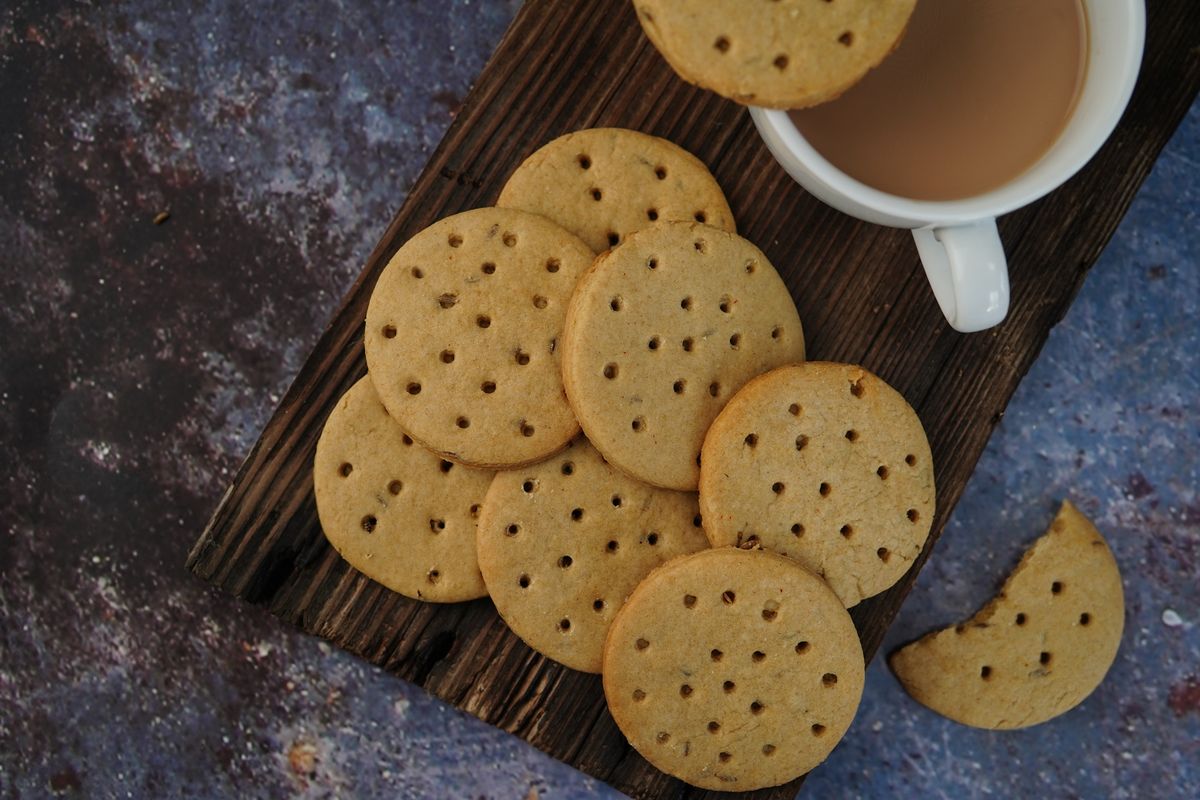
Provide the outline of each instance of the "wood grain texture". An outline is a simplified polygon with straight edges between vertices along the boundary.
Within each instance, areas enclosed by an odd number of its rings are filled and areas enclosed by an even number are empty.
[[[800,309],[812,358],[861,363],[895,386],[915,406],[928,431],[937,470],[938,510],[928,546],[900,584],[853,609],[867,656],[873,655],[956,502],[1018,382],[1067,308],[1200,85],[1200,16],[1190,0],[1155,0],[1150,4],[1147,49],[1138,88],[1118,130],[1089,166],[1051,196],[1000,220],[1012,272],[1012,306],[1006,323],[988,332],[964,336],[947,327],[930,293],[908,233],[861,223],[823,205],[804,192],[772,161],[744,109],[679,81],[644,38],[627,0],[530,0],[520,11],[413,190],[264,431],[189,557],[187,566],[200,577],[371,661],[635,797],[709,797],[657,772],[627,745],[605,709],[599,678],[560,667],[531,651],[505,628],[488,600],[449,606],[423,605],[392,593],[350,569],[327,544],[317,522],[311,488],[311,464],[321,426],[338,397],[363,373],[362,324],[371,287],[392,253],[413,234],[444,215],[493,203],[505,178],[524,156],[563,132],[600,125],[627,127],[670,138],[708,163],[730,199],[741,233],[761,247],[783,275]],[[793,797],[798,782],[743,797]]]

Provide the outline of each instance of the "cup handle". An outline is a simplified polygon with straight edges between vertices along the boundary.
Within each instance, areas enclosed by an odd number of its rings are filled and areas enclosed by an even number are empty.
[[[953,328],[961,332],[976,332],[995,326],[1006,317],[1010,294],[1006,260],[994,218],[983,221],[961,225],[915,229],[912,233],[929,282],[945,317]]]

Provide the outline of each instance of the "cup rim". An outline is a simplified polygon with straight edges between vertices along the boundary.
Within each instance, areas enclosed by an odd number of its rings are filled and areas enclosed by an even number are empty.
[[[885,192],[855,179],[832,164],[798,131],[787,110],[751,106],[750,112],[755,124],[772,130],[791,154],[817,179],[839,193],[877,213],[897,218],[925,221],[932,224],[968,222],[1011,212],[1045,195],[1074,175],[1093,157],[1115,129],[1131,97],[1138,76],[1144,46],[1145,24],[1145,0],[1131,0],[1123,5],[1127,15],[1123,25],[1126,35],[1117,47],[1108,48],[1104,56],[1121,60],[1121,84],[1105,94],[1109,101],[1092,112],[1093,120],[1084,135],[1084,140],[1073,149],[1060,167],[1049,173],[1038,169],[1049,154],[1055,151],[1061,138],[1036,162],[1010,181],[990,191],[962,199],[938,201],[917,200]],[[1096,0],[1083,0],[1086,9]],[[1068,126],[1074,121],[1077,109],[1072,113]],[[1086,85],[1093,71],[1089,68]]]

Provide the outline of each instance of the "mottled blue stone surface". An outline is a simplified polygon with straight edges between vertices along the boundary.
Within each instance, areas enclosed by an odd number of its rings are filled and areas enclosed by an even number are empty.
[[[0,9],[0,622],[0,797],[610,797],[615,792],[354,658],[191,579],[180,566],[205,519],[413,181],[518,5],[517,0],[320,0],[232,2],[12,0]],[[1069,313],[1026,378],[888,640],[887,648],[973,612],[990,594],[1067,496],[1097,521],[1124,569],[1129,610],[1123,647],[1110,677],[1087,703],[1056,721],[1025,732],[996,734],[959,727],[910,702],[879,660],[871,667],[861,715],[843,744],[807,784],[810,796],[956,796],[1197,797],[1200,793],[1200,504],[1198,205],[1200,111],[1194,107]]]

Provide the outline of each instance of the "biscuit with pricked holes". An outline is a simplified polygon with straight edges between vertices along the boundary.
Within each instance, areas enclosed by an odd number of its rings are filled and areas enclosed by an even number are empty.
[[[934,475],[929,444],[918,416],[898,392],[862,367],[826,362],[810,362],[775,370],[748,383],[726,406],[707,433],[702,453],[700,500],[707,533],[715,547],[751,541],[797,560],[822,576],[848,607],[893,585],[908,569],[928,537],[935,507]]]
[[[1042,723],[1076,707],[1100,684],[1116,657],[1124,625],[1124,599],[1119,568],[1101,533],[1069,501],[1065,501],[1047,533],[1034,543],[1005,583],[999,594],[969,621],[930,634],[894,652],[888,663],[911,697],[940,714],[964,724],[987,729],[1016,729]]]
[[[701,0],[633,0],[643,31],[681,78],[745,105],[779,108],[803,108],[833,99],[852,86],[899,45],[917,0]]]
[[[709,547],[699,521],[695,494],[657,489],[635,481],[608,465],[582,436],[556,457],[531,467],[499,473],[486,494],[477,534],[480,567],[496,608],[512,630],[537,651],[569,667],[586,672],[599,672],[604,639],[608,626],[629,593],[654,567],[673,557]]]
[[[569,400],[588,438],[609,462],[643,482],[676,490],[695,490],[699,476],[700,449],[706,430],[730,397],[749,379],[774,367],[803,360],[805,343],[798,313],[785,284],[760,249],[739,236],[693,222],[675,222],[640,231],[606,254],[602,254],[581,279],[569,307],[563,338],[564,383]]]
[[[410,436],[444,457],[472,466],[503,468],[539,461],[564,447],[580,429],[564,396],[561,379],[559,339],[568,301],[579,277],[594,257],[583,241],[537,214],[509,209],[482,208],[450,216],[419,232],[396,252],[379,278],[368,304],[364,344],[369,374],[386,408]]]
[[[783,784],[821,764],[848,729],[858,708],[864,682],[864,660],[857,632],[846,610],[824,582],[791,559],[764,551],[721,547],[678,558],[655,570],[636,588],[611,625],[604,650],[603,679],[605,695],[615,722],[634,748],[659,769],[698,787],[728,791],[744,791]]]
[[[580,237],[597,253],[613,247],[630,234],[661,221],[693,220],[736,233],[734,219],[721,189],[705,165],[693,155],[669,141],[632,130],[599,127],[568,133],[550,142],[529,156],[514,172],[502,190],[496,205],[539,213]]]
[[[316,447],[313,471],[313,484],[318,514],[326,538],[346,561],[371,579],[410,598],[434,602],[457,602],[486,595],[475,552],[475,527],[493,472],[462,467],[440,458],[414,442],[386,412],[368,379],[364,377],[354,384],[338,402],[326,422]]]

